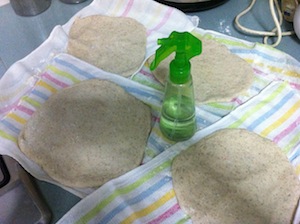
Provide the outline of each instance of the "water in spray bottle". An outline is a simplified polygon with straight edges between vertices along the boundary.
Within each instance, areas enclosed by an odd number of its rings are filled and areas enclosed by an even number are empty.
[[[170,64],[170,72],[165,87],[165,94],[161,111],[160,122],[160,129],[165,136],[171,140],[176,141],[181,141],[186,140],[192,137],[196,130],[195,106],[194,95],[194,91],[192,77],[190,72],[191,68],[190,59],[195,56],[201,54],[202,48],[201,41],[190,33],[186,32],[181,33],[173,31],[168,38],[159,39],[158,44],[162,46],[156,51],[155,58],[151,64],[149,69],[154,70],[158,65],[158,64],[172,53],[175,52],[175,57]]]

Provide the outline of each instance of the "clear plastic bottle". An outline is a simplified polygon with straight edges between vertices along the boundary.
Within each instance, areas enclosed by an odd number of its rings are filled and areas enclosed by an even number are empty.
[[[150,67],[151,70],[155,69],[161,61],[175,51],[176,53],[174,60],[170,64],[170,74],[165,86],[165,94],[161,111],[160,124],[160,129],[165,136],[171,140],[176,141],[181,141],[186,140],[192,137],[196,130],[195,106],[194,97],[194,93],[192,77],[190,73],[191,67],[189,60],[193,57],[200,54],[202,49],[201,46],[201,41],[188,32],[181,33],[173,31],[168,38],[160,39],[157,41],[161,46],[156,52],[156,56]]]
[[[192,79],[190,75],[189,81],[183,84],[175,84],[170,81],[166,83],[166,89],[165,96],[162,107],[160,121],[160,128],[163,134],[167,137],[172,140],[178,141],[182,141],[191,138],[195,132],[196,128],[195,111],[194,96]]]

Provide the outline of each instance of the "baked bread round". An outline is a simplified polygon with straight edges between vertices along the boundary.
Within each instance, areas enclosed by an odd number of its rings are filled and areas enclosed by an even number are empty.
[[[133,96],[125,92],[123,88],[109,81],[99,80],[88,80],[68,88],[63,89],[50,97],[32,116],[27,122],[21,132],[18,139],[18,143],[21,150],[26,156],[38,164],[52,178],[65,186],[82,188],[89,187],[97,187],[103,184],[109,180],[119,176],[133,169],[141,164],[143,158],[144,152],[151,126],[151,108]]]
[[[69,32],[69,39],[67,49],[67,53],[68,53],[97,67],[109,72],[121,75],[127,77],[131,75],[138,70],[140,66],[142,66],[146,53],[146,42],[147,44],[146,28],[140,23],[133,18],[125,17],[115,17],[100,15],[94,15],[81,18],[76,18]]]
[[[221,102],[225,102],[229,101],[248,90],[254,81],[254,74],[251,66],[244,60],[236,55],[232,54],[227,48],[227,47],[213,40],[207,39],[201,39],[202,43],[202,53],[198,56],[194,57],[190,60],[191,64],[191,74],[193,79],[194,87],[195,101],[199,104],[204,103]],[[164,84],[169,74],[169,64],[174,58],[175,54],[173,53],[159,64],[157,68],[153,71],[153,75],[157,78],[158,81]],[[154,55],[148,61],[153,62]]]
[[[172,173],[174,188],[177,198],[181,207],[191,218],[194,223],[220,223],[227,224],[240,223],[271,224],[292,223],[294,212],[298,203],[300,192],[300,184],[293,168],[286,157],[275,143],[256,134],[243,129],[225,129],[216,132],[208,136],[175,157],[172,163]]]

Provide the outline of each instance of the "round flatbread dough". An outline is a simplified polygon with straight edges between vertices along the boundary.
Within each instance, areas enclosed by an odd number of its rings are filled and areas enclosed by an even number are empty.
[[[25,155],[40,165],[45,172],[55,180],[67,186],[80,188],[89,187],[98,187],[106,182],[127,172],[140,165],[144,155],[144,151],[151,126],[151,113],[149,107],[131,95],[125,92],[123,88],[109,81],[97,80],[89,80],[62,90],[50,97],[33,115],[28,121],[20,133],[18,140],[19,146]]]
[[[224,129],[206,137],[180,154],[175,157],[172,164],[172,172],[174,188],[177,198],[182,209],[191,216],[193,223],[220,223],[225,224],[240,223],[271,224],[291,223],[298,201],[300,193],[300,184],[293,168],[279,147],[269,140],[244,129]]]
[[[125,17],[113,17],[98,15],[90,16],[76,19],[71,27],[69,34],[69,39],[67,49],[68,53],[93,65],[106,71],[128,77],[138,70],[143,63],[146,52],[146,29],[142,24],[131,18]]]
[[[191,64],[191,73],[193,78],[195,99],[196,103],[223,102],[229,101],[240,94],[247,91],[253,82],[254,78],[253,70],[249,64],[241,58],[233,54],[224,46],[213,40],[206,39],[202,39],[202,53],[198,56],[194,57],[190,60]],[[169,65],[176,54],[173,53],[159,64],[159,66],[153,71],[153,75],[163,84],[164,84],[169,73]],[[150,57],[150,62],[153,61],[154,56]]]

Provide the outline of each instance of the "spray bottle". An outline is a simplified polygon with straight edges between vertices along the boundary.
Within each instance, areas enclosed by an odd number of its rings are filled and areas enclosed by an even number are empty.
[[[175,58],[170,64],[170,72],[165,88],[165,94],[161,111],[160,124],[160,129],[165,136],[171,140],[176,141],[181,141],[186,140],[192,137],[196,130],[195,107],[194,96],[194,92],[192,78],[190,71],[191,69],[190,59],[195,56],[200,54],[202,50],[202,44],[200,40],[187,32],[180,33],[175,31],[170,34],[171,35],[167,38],[158,39],[158,45],[162,45],[157,50],[153,61],[150,66],[150,70],[154,70],[158,65],[158,64],[172,53],[175,52]]]

